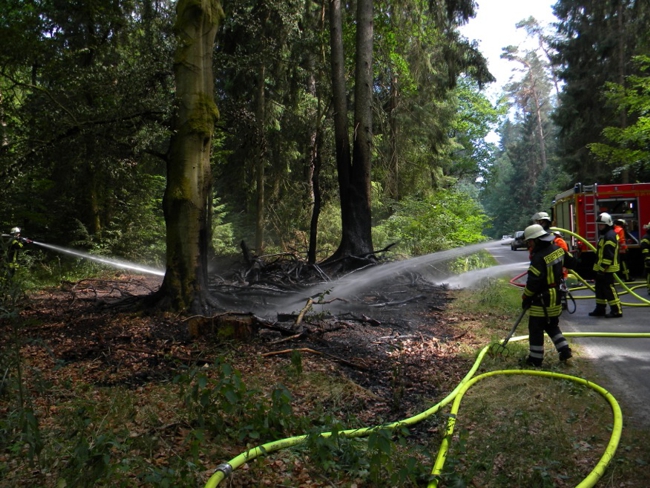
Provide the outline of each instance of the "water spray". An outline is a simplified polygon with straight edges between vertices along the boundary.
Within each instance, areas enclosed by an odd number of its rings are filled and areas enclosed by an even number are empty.
[[[161,276],[165,276],[165,271],[160,269],[153,268],[119,260],[111,259],[93,255],[87,253],[66,248],[36,241],[31,241],[31,243],[57,252],[69,254],[78,257],[98,262],[117,268],[129,269],[143,273]]]

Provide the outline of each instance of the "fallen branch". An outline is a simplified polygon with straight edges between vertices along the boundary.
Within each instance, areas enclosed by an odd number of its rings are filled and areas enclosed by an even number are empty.
[[[284,338],[269,342],[268,344],[273,345],[274,345],[300,338],[304,336],[304,333],[298,333],[300,334],[296,334],[289,337]]]
[[[305,306],[300,312],[296,320],[296,325],[299,325],[302,321],[304,317],[308,310],[312,308],[313,303],[314,303],[312,298],[309,298],[306,305]]]
[[[368,317],[364,314],[362,314],[362,318],[361,321],[364,322],[370,323],[372,325],[377,326],[381,325],[381,322],[375,319]]]
[[[307,352],[328,357],[341,363],[364,371],[368,371],[368,368],[348,361],[344,359],[325,353],[314,350],[310,348],[297,348],[293,349],[288,349],[277,351],[273,351],[266,353],[261,354],[262,357],[266,357],[274,355],[285,354],[293,353],[294,351],[303,352]]]
[[[310,348],[296,348],[292,349],[288,349],[277,351],[273,351],[261,354],[262,357],[266,357],[275,355],[292,353],[295,351],[304,352],[308,352],[313,353],[319,355],[323,355],[323,353],[312,349]]]
[[[455,336],[450,339],[451,341],[455,341],[465,336],[468,332],[469,331],[465,331],[460,334]]]
[[[387,302],[376,304],[371,304],[370,307],[378,307],[391,306],[400,305],[414,301],[426,297],[423,295],[418,295],[420,296],[413,297],[405,300],[397,301]]]
[[[145,354],[160,358],[176,360],[180,362],[199,365],[200,366],[209,365],[214,362],[210,360],[201,358],[195,358],[180,356],[166,352],[145,349],[131,346],[115,345],[106,348],[111,349],[134,353]]]

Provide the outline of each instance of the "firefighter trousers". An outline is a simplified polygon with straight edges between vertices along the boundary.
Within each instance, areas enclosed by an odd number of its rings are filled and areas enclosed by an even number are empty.
[[[558,352],[569,351],[569,346],[559,327],[559,317],[538,317],[530,316],[528,325],[529,329],[529,361],[537,366],[541,365],[544,355],[544,333],[548,334]]]
[[[627,253],[619,253],[620,273],[621,276],[624,281],[630,281],[631,279],[630,271],[627,262]]]
[[[596,274],[595,285],[596,310],[604,312],[606,310],[606,306],[609,304],[612,312],[618,314],[622,313],[621,304],[619,297],[614,285],[615,278],[613,273],[604,273],[600,272]]]

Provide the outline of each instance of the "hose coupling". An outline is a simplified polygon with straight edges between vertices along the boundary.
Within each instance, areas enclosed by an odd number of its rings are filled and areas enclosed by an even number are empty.
[[[224,474],[224,478],[226,478],[231,474],[232,474],[233,470],[232,466],[228,463],[221,463],[223,464],[219,464],[215,469],[215,472],[220,471]]]

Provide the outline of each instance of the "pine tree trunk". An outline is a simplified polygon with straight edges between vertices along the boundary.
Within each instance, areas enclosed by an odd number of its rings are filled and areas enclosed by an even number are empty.
[[[265,187],[266,183],[265,168],[266,159],[265,118],[265,65],[259,67],[259,75],[257,87],[256,108],[257,132],[257,160],[255,164],[256,168],[257,205],[256,224],[256,232],[255,247],[258,254],[263,254],[265,245],[265,225],[266,215],[265,210],[266,200]]]
[[[342,34],[342,18],[340,0],[333,0],[330,6],[330,19],[333,95],[335,115],[334,119],[338,175],[341,205],[342,236],[338,249],[326,262],[330,262],[350,256],[370,256],[373,251],[371,232],[370,189],[370,179],[372,140],[372,114],[371,110],[372,96],[373,5],[372,0],[359,0],[357,4],[356,73],[353,161],[351,160],[348,134]]]

